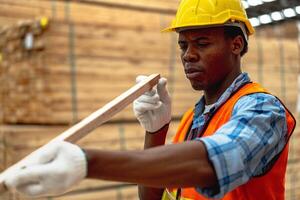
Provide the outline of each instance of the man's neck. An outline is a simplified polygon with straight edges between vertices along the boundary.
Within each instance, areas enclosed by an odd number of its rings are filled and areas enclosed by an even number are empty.
[[[233,82],[241,73],[241,71],[238,71],[228,75],[224,80],[216,85],[215,85],[209,89],[204,91],[205,102],[207,102],[204,104],[208,105],[216,103],[217,101],[220,97]]]

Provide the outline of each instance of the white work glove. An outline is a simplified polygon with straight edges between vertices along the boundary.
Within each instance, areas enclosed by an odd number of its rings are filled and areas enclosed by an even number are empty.
[[[135,115],[140,123],[144,128],[147,131],[152,133],[157,131],[167,124],[171,121],[171,99],[168,92],[166,87],[167,79],[161,77],[156,87],[142,95],[133,102],[133,108]],[[145,76],[139,76],[135,79],[137,83],[141,81],[147,77]]]
[[[28,160],[26,160],[24,166],[14,170],[5,178],[4,182],[10,191],[11,190],[16,191],[32,198],[60,195],[64,193],[74,185],[86,177],[87,173],[87,163],[85,154],[79,146],[66,142],[59,142],[57,143],[53,143],[45,148],[44,147],[30,155]]]

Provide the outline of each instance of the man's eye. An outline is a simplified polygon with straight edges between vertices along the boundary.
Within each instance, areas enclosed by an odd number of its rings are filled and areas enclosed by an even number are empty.
[[[210,44],[208,43],[198,43],[198,46],[201,47],[206,47]]]
[[[179,44],[179,48],[182,50],[186,50],[187,49],[187,45],[181,44]]]

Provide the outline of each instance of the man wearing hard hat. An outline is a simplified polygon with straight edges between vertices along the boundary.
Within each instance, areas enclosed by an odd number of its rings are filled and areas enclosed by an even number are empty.
[[[164,145],[167,131],[171,118],[171,101],[166,86],[166,79],[161,78],[156,89],[146,93],[137,99],[134,103],[134,113],[146,131],[145,142],[145,150],[131,152],[108,151],[85,149],[84,151],[78,146],[68,143],[53,144],[51,148],[43,149],[23,168],[12,173],[5,181],[7,186],[32,197],[57,195],[66,192],[70,187],[86,177],[109,180],[131,182],[139,184],[139,198],[152,200],[159,199],[167,200],[171,199],[194,200],[211,199],[241,200],[272,199],[280,200],[284,199],[284,182],[288,153],[288,141],[295,126],[295,121],[292,115],[279,99],[269,93],[259,84],[251,82],[247,74],[241,72],[241,57],[247,52],[249,35],[253,34],[254,30],[247,17],[240,0],[182,0],[175,19],[170,27],[163,31],[175,31],[179,34],[178,43],[181,50],[181,57],[185,73],[190,82],[193,89],[205,93],[196,105],[185,113],[174,139],[174,144]],[[143,80],[144,76],[138,76],[137,81]]]

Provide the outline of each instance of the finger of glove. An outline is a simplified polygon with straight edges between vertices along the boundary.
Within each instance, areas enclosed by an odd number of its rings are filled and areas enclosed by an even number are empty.
[[[5,179],[5,185],[10,189],[16,189],[22,186],[25,186],[31,184],[36,184],[40,182],[40,174],[38,170],[36,170],[36,167],[31,167],[29,168],[21,169],[17,171],[14,173],[10,173]]]
[[[159,98],[158,94],[157,94],[153,96],[144,95],[140,96],[136,101],[140,103],[146,103],[156,105],[158,105],[159,100],[160,102],[160,96]]]
[[[171,99],[170,101],[170,97],[166,86],[167,84],[167,79],[165,78],[160,78],[160,79],[157,86],[157,92],[159,96],[161,101],[164,103],[170,103]]]
[[[28,160],[25,161],[25,167],[29,167],[38,164],[45,164],[50,162],[55,159],[56,156],[59,149],[59,145],[52,143],[53,144],[48,144],[45,146],[39,149],[28,156]]]
[[[152,111],[157,109],[161,106],[161,102],[157,102],[159,103],[157,104],[156,105],[144,102],[142,103],[138,102],[134,102],[135,111],[139,114],[140,114],[144,113],[148,111]]]
[[[38,197],[42,197],[43,195],[45,196],[47,191],[45,191],[45,187],[44,187],[40,184],[29,184],[27,185],[23,185],[19,187],[18,188],[17,190],[22,193],[28,196],[36,198]]]
[[[158,96],[158,95],[155,89],[151,89],[153,90],[146,92],[137,98],[136,101],[144,101],[145,98],[157,98]]]

